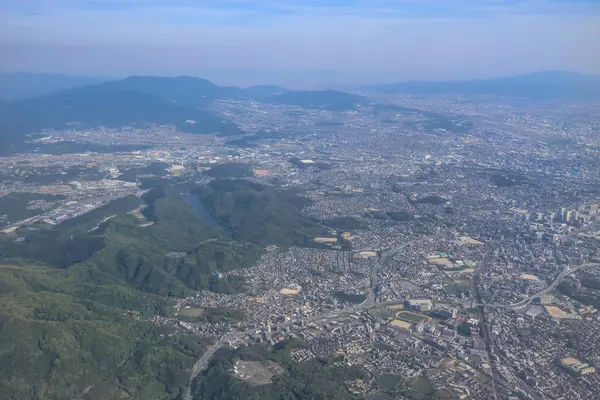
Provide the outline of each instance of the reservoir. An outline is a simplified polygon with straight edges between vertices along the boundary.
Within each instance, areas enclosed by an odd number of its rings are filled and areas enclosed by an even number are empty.
[[[220,222],[220,220],[213,215],[205,206],[200,199],[197,194],[183,194],[183,196],[188,203],[200,218],[205,222],[211,226],[218,229],[221,233],[227,237],[231,237],[233,233],[231,229]]]

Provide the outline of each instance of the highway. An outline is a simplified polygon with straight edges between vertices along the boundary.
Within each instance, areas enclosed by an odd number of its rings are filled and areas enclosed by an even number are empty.
[[[527,306],[535,299],[554,290],[566,276],[579,270],[590,267],[600,266],[600,263],[591,263],[568,269],[561,272],[556,277],[546,288],[518,302],[509,305],[493,304],[486,304],[482,302],[477,285],[479,282],[481,272],[484,272],[486,267],[489,262],[492,252],[490,252],[485,257],[478,267],[474,276],[473,283],[473,287],[476,296],[480,304],[476,304],[479,310],[482,332],[489,358],[491,371],[492,383],[495,398],[499,399],[497,385],[498,373],[496,365],[492,357],[492,344],[484,317],[484,307],[497,308],[512,309],[516,310]],[[534,399],[539,399],[539,396],[531,388],[527,383],[522,381],[516,374],[515,376],[521,387],[527,393]]]
[[[570,274],[577,271],[585,268],[592,267],[600,266],[600,263],[589,263],[576,267],[565,270],[558,274],[551,284],[542,290],[518,302],[511,304],[501,304],[493,303],[487,304],[485,303],[475,304],[475,306],[479,307],[500,308],[515,309],[515,310],[523,308],[529,305],[533,300],[546,294],[550,292],[557,287],[564,278]]]

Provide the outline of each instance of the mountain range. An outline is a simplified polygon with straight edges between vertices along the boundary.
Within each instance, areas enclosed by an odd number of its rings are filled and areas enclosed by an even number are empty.
[[[214,100],[231,99],[249,99],[274,104],[296,105],[307,108],[324,108],[340,110],[354,108],[356,104],[368,101],[364,97],[337,91],[290,91],[282,87],[271,85],[254,86],[247,88],[219,86],[207,80],[193,77],[151,77],[133,76],[124,79],[71,88],[27,99],[0,102],[0,154],[8,154],[28,149],[25,140],[27,134],[40,132],[44,129],[87,128],[96,126],[117,127],[128,125],[166,124],[175,126],[182,131],[192,133],[212,133],[222,135],[236,135],[242,133],[236,124],[210,111],[208,107]]]
[[[31,146],[26,144],[27,135],[47,129],[63,129],[76,126],[81,128],[98,126],[115,127],[130,125],[166,124],[175,126],[182,131],[192,133],[211,133],[228,136],[243,133],[236,124],[212,112],[208,107],[214,100],[235,99],[336,111],[353,110],[359,105],[370,105],[369,99],[363,96],[334,90],[290,90],[274,85],[264,85],[245,88],[217,85],[209,80],[191,77],[163,77],[135,76],[113,81],[97,82],[92,78],[76,78],[57,75],[5,74],[0,76],[0,106],[0,155],[29,150]],[[360,91],[396,94],[419,94],[423,95],[454,94],[469,96],[487,95],[536,99],[587,99],[600,97],[600,77],[567,72],[545,72],[533,74],[481,80],[433,82],[429,81],[409,82],[361,87]],[[14,98],[43,93],[29,98]],[[51,93],[45,93],[53,88],[61,88]]]
[[[588,75],[570,72],[549,71],[530,74],[487,79],[448,81],[415,81],[365,86],[360,89],[391,94],[419,94],[424,95],[447,94],[455,94],[469,96],[492,96],[515,97],[542,100],[600,98],[600,76]]]

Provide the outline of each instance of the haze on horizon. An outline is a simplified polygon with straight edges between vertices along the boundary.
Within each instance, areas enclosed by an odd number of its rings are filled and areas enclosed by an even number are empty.
[[[293,87],[419,80],[470,79],[551,70],[565,70],[598,74],[600,67],[600,2],[593,0],[329,0],[226,0],[220,1],[168,0],[0,0],[0,72],[44,72],[113,77],[137,74],[202,76],[221,84],[245,85],[263,83],[276,83]]]

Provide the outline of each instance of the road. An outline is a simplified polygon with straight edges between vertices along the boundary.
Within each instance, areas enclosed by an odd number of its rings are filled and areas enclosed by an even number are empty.
[[[495,398],[499,399],[497,385],[498,373],[496,365],[492,356],[492,342],[485,321],[485,307],[513,309],[516,310],[528,306],[535,299],[555,289],[565,277],[574,272],[584,268],[600,266],[600,264],[596,263],[585,264],[574,268],[567,269],[558,274],[554,279],[547,287],[532,295],[518,302],[511,304],[486,304],[482,302],[478,287],[480,275],[485,269],[491,258],[493,252],[489,252],[477,268],[473,278],[473,287],[478,303],[479,316],[481,323],[481,330],[490,362],[490,368],[492,379],[492,384]],[[540,398],[534,390],[525,382],[515,375],[522,389],[534,399]]]
[[[323,320],[336,318],[368,309],[391,304],[397,304],[400,300],[387,301],[380,303],[376,303],[376,289],[378,282],[378,274],[380,269],[387,260],[392,256],[408,245],[408,243],[406,243],[383,251],[371,270],[371,287],[364,302],[355,306],[319,315],[311,316],[276,325],[279,329],[301,321],[307,323]],[[214,353],[230,341],[234,341],[243,337],[255,331],[255,327],[246,331],[229,333],[207,349],[194,365],[190,379],[186,396],[186,400],[192,400],[192,386],[193,382],[200,372],[206,368]]]
[[[544,289],[518,302],[509,305],[493,304],[483,304],[478,287],[481,273],[484,273],[494,251],[490,251],[478,266],[475,272],[472,283],[475,295],[478,302],[477,306],[481,323],[481,329],[485,343],[486,350],[489,358],[493,389],[495,398],[499,399],[497,386],[498,374],[497,367],[492,356],[492,343],[485,320],[485,307],[494,308],[519,309],[527,306],[535,299],[554,290],[566,276],[581,269],[597,266],[600,266],[597,262],[583,265],[565,270],[558,274],[554,280]],[[539,398],[531,388],[517,377],[520,382],[522,387],[532,398],[537,399]]]
[[[482,304],[476,308],[478,308],[478,314],[480,322],[480,326],[490,366],[490,372],[492,384],[493,395],[496,400],[500,398],[498,390],[498,373],[496,365],[493,358],[492,343],[485,318],[485,310]],[[491,249],[483,258],[481,262],[477,266],[472,279],[472,288],[476,299],[478,303],[483,303],[479,289],[479,284],[481,279],[481,275],[483,274],[496,251],[496,249]]]
[[[408,245],[410,243],[407,243],[382,251],[380,256],[375,264],[371,270],[371,285],[370,290],[365,301],[358,306],[363,306],[368,307],[376,302],[376,290],[378,283],[378,275],[379,271],[388,259],[397,253]]]
[[[560,273],[549,286],[537,293],[516,303],[508,305],[494,304],[486,304],[482,302],[477,286],[481,275],[485,270],[493,254],[493,249],[484,258],[474,273],[473,286],[478,304],[474,305],[481,311],[479,316],[482,323],[482,331],[491,366],[492,381],[495,398],[499,399],[497,387],[497,370],[492,358],[492,350],[491,341],[484,317],[484,307],[517,309],[524,307],[536,298],[541,296],[551,291],[569,274],[583,268],[594,266],[600,266],[600,264],[587,264],[566,270]],[[331,319],[377,307],[396,304],[404,300],[402,299],[376,303],[376,290],[378,282],[378,273],[387,260],[409,244],[407,243],[383,251],[371,270],[371,287],[364,302],[355,306],[318,315],[311,316],[279,324],[277,328],[282,328],[301,321],[307,323],[323,320]],[[214,353],[229,342],[242,338],[256,329],[252,328],[246,331],[229,333],[207,349],[204,353],[196,362],[193,368],[185,400],[192,400],[191,386],[194,380],[202,370],[206,368]]]

